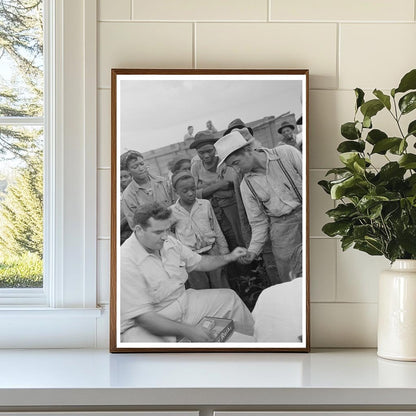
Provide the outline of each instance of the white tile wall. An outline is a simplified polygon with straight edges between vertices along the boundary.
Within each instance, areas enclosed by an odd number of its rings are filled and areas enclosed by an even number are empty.
[[[131,0],[116,0],[118,1],[110,0],[99,0],[98,5],[98,20],[130,20],[131,16]]]
[[[340,87],[349,89],[358,86],[372,90],[376,87],[380,89],[390,89],[397,86],[402,75],[416,66],[416,26],[414,22],[401,24],[390,23],[378,24],[340,24]]]
[[[301,68],[310,68],[310,81],[312,88],[335,88],[337,83],[336,74],[336,63],[337,29],[336,24],[328,23],[321,24],[257,23],[202,23],[196,25],[196,64],[198,68],[282,68],[286,69]],[[319,45],[319,59],[317,59],[317,45]]]
[[[146,0],[133,0],[133,19],[138,20],[196,20],[200,21],[213,20],[247,20],[251,21],[256,20],[267,20],[267,13],[268,7],[267,0],[228,0],[225,2],[221,0],[154,0],[150,1]]]
[[[98,87],[103,88],[110,88],[111,68],[188,68],[192,67],[192,55],[193,33],[191,23],[168,23],[100,22],[99,27],[98,64]]]
[[[185,68],[309,68],[311,84],[310,97],[310,151],[309,166],[310,170],[311,260],[311,338],[313,347],[371,347],[376,345],[377,315],[377,276],[380,270],[389,266],[387,261],[354,251],[341,252],[338,240],[327,238],[320,230],[327,219],[324,212],[335,205],[315,183],[324,177],[325,170],[339,164],[336,148],[341,139],[339,132],[341,123],[354,119],[354,87],[361,87],[369,95],[374,88],[389,90],[398,84],[400,77],[410,69],[416,67],[415,0],[341,0],[336,2],[329,0],[232,0],[225,2],[218,0],[123,0],[117,1],[99,0],[98,45],[98,128],[99,132],[98,159],[98,299],[105,305],[109,299],[110,169],[110,69],[114,67]],[[392,123],[386,114],[375,118],[376,127],[390,132]],[[107,343],[105,328],[100,328],[98,343]]]
[[[335,302],[336,296],[336,282],[334,277],[336,274],[336,256],[338,240],[334,239],[320,238],[314,238],[310,240],[310,296],[311,302]]]
[[[413,21],[414,0],[397,0],[393,1],[387,0],[340,0],[336,1],[330,0],[316,0],[312,1],[298,0],[271,0],[271,19],[276,20],[337,21],[344,21],[348,20],[359,21]]]

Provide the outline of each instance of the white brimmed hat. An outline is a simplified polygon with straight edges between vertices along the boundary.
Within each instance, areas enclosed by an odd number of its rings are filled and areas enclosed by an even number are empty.
[[[217,154],[220,160],[217,166],[220,166],[231,154],[240,149],[253,142],[254,138],[246,140],[240,132],[234,130],[229,133],[218,140],[214,145],[216,149]]]

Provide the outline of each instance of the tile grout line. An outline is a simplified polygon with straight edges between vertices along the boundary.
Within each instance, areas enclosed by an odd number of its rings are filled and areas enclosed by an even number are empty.
[[[197,26],[196,28],[197,23],[195,22],[193,22],[192,29],[193,30],[192,35],[192,68],[196,69],[197,65],[196,48],[196,36]]]
[[[267,22],[271,22],[271,0],[267,0]]]
[[[130,19],[132,22],[133,18],[133,0],[130,0]]]
[[[218,23],[254,23],[252,24],[261,23],[297,24],[313,25],[318,24],[343,24],[366,25],[380,25],[391,24],[404,25],[402,24],[414,25],[414,20],[399,20],[395,21],[387,20],[380,20],[376,21],[372,20],[327,20],[273,20],[266,18],[266,20],[262,19],[252,19],[248,20],[241,19],[229,20],[231,19],[219,20],[220,19],[212,20],[194,20],[188,19],[184,20],[174,19],[110,19],[97,19],[98,24],[99,23],[165,23],[169,24],[182,23],[209,23],[213,24]]]
[[[341,30],[340,23],[337,23],[336,42],[337,46],[336,63],[337,84],[337,88],[335,89],[339,90],[340,84],[340,75],[341,61],[340,63],[341,55],[341,47],[340,43],[341,39],[340,30]]]

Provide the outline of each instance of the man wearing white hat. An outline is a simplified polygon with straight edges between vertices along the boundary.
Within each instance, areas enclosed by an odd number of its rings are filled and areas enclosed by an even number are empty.
[[[287,145],[281,145],[273,149],[261,148],[253,149],[252,140],[247,141],[238,131],[233,131],[217,141],[215,147],[220,160],[218,166],[224,163],[245,175],[240,187],[243,201],[252,231],[252,235],[247,254],[241,261],[249,263],[262,252],[270,227],[270,237],[272,244],[272,248],[279,274],[279,278],[282,282],[290,280],[289,273],[294,266],[290,261],[293,253],[302,241],[302,155],[295,147]]]

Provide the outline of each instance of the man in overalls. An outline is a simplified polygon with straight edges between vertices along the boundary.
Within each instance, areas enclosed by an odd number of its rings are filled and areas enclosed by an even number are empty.
[[[243,201],[252,231],[252,235],[247,255],[240,260],[244,263],[250,263],[255,257],[261,253],[269,232],[276,264],[281,282],[290,281],[289,271],[295,266],[291,262],[292,254],[302,242],[302,155],[295,147],[288,145],[281,145],[273,149],[261,148],[253,149],[252,140],[247,141],[237,129],[217,141],[214,146],[220,159],[218,167],[224,163],[240,172],[244,177],[241,183],[240,188]]]

